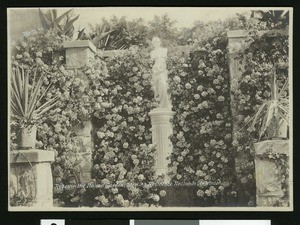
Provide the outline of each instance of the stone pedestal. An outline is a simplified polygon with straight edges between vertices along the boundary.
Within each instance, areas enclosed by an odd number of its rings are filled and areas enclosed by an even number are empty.
[[[11,197],[18,195],[30,200],[29,205],[36,207],[49,207],[53,206],[53,184],[51,168],[51,164],[54,160],[54,152],[50,151],[33,149],[31,150],[19,150],[13,153],[10,153],[10,183],[9,188]]]
[[[170,161],[171,160],[167,159],[170,155],[172,150],[172,144],[169,138],[170,136],[173,132],[172,125],[170,121],[174,114],[174,112],[168,109],[162,108],[157,108],[153,110],[149,113],[149,114],[151,118],[152,128],[152,140],[156,147],[155,166],[157,175],[165,175],[165,181],[169,180],[167,175],[168,171],[168,165]]]
[[[289,202],[289,199],[286,199],[282,181],[283,181],[285,176],[289,176],[284,169],[282,165],[280,165],[276,159],[272,157],[268,157],[268,154],[276,154],[280,157],[281,156],[285,157],[289,156],[289,140],[268,140],[260,142],[254,144],[255,154],[255,161],[256,183],[257,194],[256,196],[257,206],[263,207],[276,206],[287,206]],[[284,184],[289,191],[288,178]],[[287,166],[289,166],[287,161]]]
[[[88,40],[82,40],[80,41],[69,41],[64,43],[64,47],[66,50],[66,65],[67,69],[76,69],[84,66],[89,64],[89,62],[90,58],[94,58],[94,54],[96,53],[96,47]]]

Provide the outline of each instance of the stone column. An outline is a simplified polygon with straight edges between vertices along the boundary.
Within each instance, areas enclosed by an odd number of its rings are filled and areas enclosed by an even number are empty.
[[[289,201],[288,197],[289,189],[289,184],[282,183],[284,179],[284,176],[288,175],[281,164],[272,157],[268,157],[268,154],[276,155],[287,158],[287,167],[289,166],[289,162],[288,158],[289,154],[289,140],[268,140],[260,142],[254,144],[255,154],[255,160],[256,182],[256,196],[257,206],[263,207],[280,206],[288,206]],[[285,190],[283,190],[283,186],[286,186],[286,191],[287,195],[285,195]]]
[[[168,169],[168,165],[170,161],[170,160],[166,158],[169,157],[171,153],[172,149],[172,144],[169,138],[170,136],[173,132],[172,125],[170,121],[174,114],[174,112],[169,109],[165,108],[157,108],[153,110],[152,109],[149,114],[151,118],[152,128],[152,140],[156,147],[155,166],[157,175],[165,175],[165,181],[169,181],[169,178],[167,176]]]
[[[236,88],[238,87],[238,83],[244,70],[243,68],[243,64],[241,61],[240,57],[238,57],[239,51],[243,49],[245,45],[245,41],[249,31],[237,30],[233,30],[235,31],[230,31],[227,33],[228,41],[228,51],[229,55],[228,59],[230,74],[230,85],[231,89]],[[237,109],[237,104],[234,100],[234,94],[232,90],[231,90],[230,94],[231,100],[231,107],[232,117],[235,118],[237,116],[236,107]],[[236,124],[236,120],[234,118],[233,120],[233,130],[232,134],[233,140],[236,140],[236,136],[238,128],[238,124]]]
[[[237,113],[238,102],[235,101],[234,96],[234,90],[239,89],[239,81],[244,70],[243,66],[243,62],[241,62],[241,58],[237,56],[239,56],[239,52],[244,48],[245,40],[248,34],[248,32],[241,30],[236,30],[227,32],[228,42],[228,58],[230,77],[230,96],[231,100],[230,102],[232,121],[232,141],[237,140],[237,131],[240,129],[236,119],[238,112]],[[242,151],[238,151],[240,152],[236,152],[235,161],[235,169],[237,173],[243,172],[237,168],[241,168],[243,159],[244,161],[246,154]]]
[[[92,124],[90,119],[81,119],[81,125],[74,128],[74,130],[78,137],[78,144],[80,148],[80,152],[78,154],[82,155],[83,161],[81,164],[80,179],[80,183],[87,183],[91,181],[92,158],[92,152],[94,144],[92,138],[91,132],[93,128],[92,129]],[[71,41],[63,43],[66,50],[66,69],[77,69],[87,65],[89,65],[89,60],[94,57],[96,51],[96,47],[88,40],[83,40],[79,41]]]
[[[10,186],[9,184],[10,195],[11,199],[15,194],[21,196],[31,200],[27,205],[38,207],[53,207],[53,184],[51,168],[51,163],[54,162],[54,152],[44,150],[32,149],[30,150],[19,150],[10,153]]]
[[[93,140],[91,136],[91,132],[93,128],[92,125],[91,120],[82,120],[82,124],[76,127],[75,128],[75,132],[78,138],[77,143],[75,144],[79,145],[80,151],[78,154],[82,156],[83,161],[81,162],[80,169],[81,167],[80,176],[80,181],[83,183],[87,183],[91,181],[91,177],[92,163],[92,158]]]

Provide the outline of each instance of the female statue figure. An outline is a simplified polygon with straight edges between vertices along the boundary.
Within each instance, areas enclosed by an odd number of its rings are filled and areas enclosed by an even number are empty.
[[[160,39],[157,37],[153,37],[152,42],[154,49],[150,54],[152,60],[153,59],[154,60],[154,64],[152,70],[153,74],[152,75],[153,84],[155,96],[159,103],[159,107],[162,108],[166,108],[171,109],[171,103],[168,94],[168,72],[166,68],[167,50],[166,48],[162,48]]]

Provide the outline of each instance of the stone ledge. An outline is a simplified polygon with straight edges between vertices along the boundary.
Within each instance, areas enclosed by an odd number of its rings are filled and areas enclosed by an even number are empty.
[[[267,140],[255,143],[254,144],[255,154],[257,155],[261,155],[270,152],[276,153],[289,155],[289,144],[290,140]]]
[[[15,152],[11,152],[10,155],[10,163],[29,163],[27,162],[34,163],[49,162],[53,162],[54,160],[54,155],[55,155],[53,151],[41,150],[36,149],[32,149],[30,150],[18,150]]]
[[[278,191],[274,191],[270,192],[272,191],[265,193],[259,193],[256,195],[259,195],[259,197],[276,197],[280,198],[284,197],[284,193],[283,190],[276,190]]]
[[[71,48],[89,48],[92,52],[96,53],[97,49],[91,41],[87,40],[81,40],[77,41],[67,41],[63,43],[63,47],[66,49]]]
[[[97,52],[103,57],[109,57],[118,56],[126,52],[126,50],[110,50],[102,51],[102,50]]]

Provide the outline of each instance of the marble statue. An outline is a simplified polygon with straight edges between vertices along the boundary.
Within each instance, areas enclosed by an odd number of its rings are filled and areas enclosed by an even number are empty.
[[[154,47],[154,49],[150,54],[152,60],[154,60],[154,64],[152,70],[152,78],[155,96],[159,103],[159,108],[166,108],[171,109],[171,103],[168,92],[168,72],[166,66],[167,53],[167,49],[162,47],[161,46],[161,42],[159,38],[155,36],[152,40],[152,43]]]

